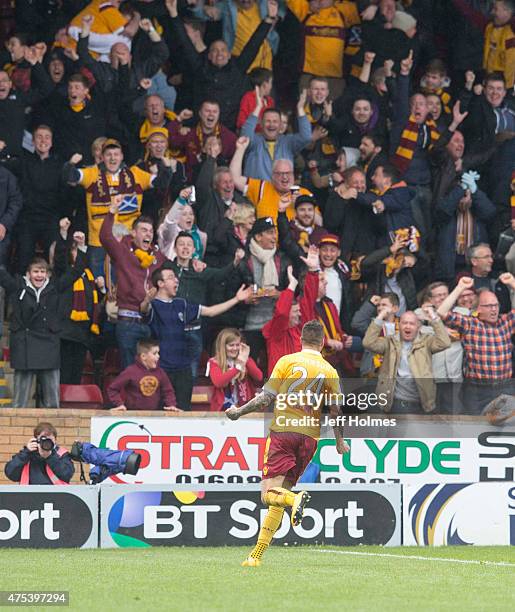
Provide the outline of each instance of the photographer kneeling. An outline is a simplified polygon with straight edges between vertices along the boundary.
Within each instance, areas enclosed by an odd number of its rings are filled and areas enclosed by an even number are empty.
[[[30,439],[27,445],[15,455],[5,466],[5,474],[11,480],[23,485],[56,485],[69,484],[75,470],[72,460],[67,450],[56,445],[57,431],[50,422],[41,422],[34,428],[34,437]]]

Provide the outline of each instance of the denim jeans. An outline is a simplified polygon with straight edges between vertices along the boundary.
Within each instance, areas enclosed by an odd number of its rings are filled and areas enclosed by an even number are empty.
[[[14,395],[13,408],[27,407],[32,386],[35,377],[41,386],[42,396],[42,407],[49,408],[59,408],[59,395],[60,373],[60,369],[50,369],[46,370],[15,370],[14,375]]]
[[[130,321],[117,321],[115,332],[117,342],[119,349],[122,369],[124,369],[133,363],[135,359],[137,342],[142,339],[149,338],[151,334],[150,329],[147,325],[141,323],[136,320],[134,322]]]
[[[196,330],[186,331],[186,336],[188,349],[188,353],[191,365],[192,377],[194,384],[197,377],[199,364],[203,348],[203,342],[202,329]]]

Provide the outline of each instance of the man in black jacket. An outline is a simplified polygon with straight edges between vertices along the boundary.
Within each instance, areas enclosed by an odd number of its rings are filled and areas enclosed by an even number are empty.
[[[73,74],[68,81],[68,99],[61,102],[51,109],[49,120],[54,128],[55,141],[54,145],[57,153],[64,159],[68,159],[75,154],[80,154],[87,165],[94,162],[91,149],[92,141],[101,136],[109,136],[107,127],[108,119],[104,105],[100,98],[94,96],[90,99],[90,85],[87,79],[81,74]]]
[[[69,483],[74,473],[74,466],[68,451],[56,444],[57,436],[57,430],[50,422],[41,422],[34,429],[33,436],[23,448],[5,464],[5,473],[8,478],[23,485],[56,485]]]
[[[509,206],[505,206],[510,197],[511,175],[515,167],[515,104],[512,98],[508,98],[503,74],[498,72],[489,74],[485,77],[483,92],[479,95],[471,89],[475,75],[469,71],[466,76],[468,85],[460,97],[462,110],[469,113],[464,125],[464,133],[467,145],[467,153],[479,154],[495,146],[496,150],[489,166],[488,186],[488,194],[496,206],[498,213],[490,228],[491,239],[495,239],[510,220]],[[484,185],[486,173],[485,169],[478,168],[482,174]]]
[[[418,307],[417,292],[427,283],[427,261],[420,252],[416,254],[409,251],[407,247],[407,241],[397,234],[395,240],[391,245],[375,250],[361,261],[361,274],[362,282],[368,282],[367,300],[371,295],[380,295],[384,293],[395,293],[399,299],[399,316],[408,310],[414,310]]]
[[[181,45],[184,58],[190,69],[197,77],[193,83],[194,91],[194,110],[198,110],[202,101],[208,99],[216,100],[220,106],[220,122],[231,130],[235,129],[237,116],[241,97],[250,86],[246,73],[254,60],[263,42],[276,22],[278,9],[278,4],[276,0],[268,0],[268,15],[260,24],[238,57],[232,58],[226,43],[222,39],[212,42],[207,52],[198,53],[187,34],[177,11],[177,0],[167,0],[167,6],[171,19],[171,30]]]
[[[52,93],[53,85],[49,77],[41,64],[42,58],[34,49],[26,54],[26,59],[31,65],[31,88],[26,93],[13,89],[13,84],[7,72],[0,70],[0,149],[2,157],[19,157],[22,150],[23,133],[26,121],[26,108]]]
[[[23,207],[17,225],[16,234],[17,238],[18,271],[21,275],[27,270],[27,266],[34,255],[36,244],[40,242],[46,258],[48,257],[50,246],[56,237],[58,221],[61,217],[65,216],[62,179],[63,161],[52,152],[53,133],[50,127],[41,124],[33,131],[34,153],[25,152],[22,158],[20,183],[23,195]]]
[[[78,279],[84,270],[86,261],[83,253],[78,251],[76,266],[58,279],[49,278],[48,262],[41,258],[35,258],[29,265],[26,276],[12,277],[4,268],[0,266],[0,283],[9,294],[12,311],[10,334],[10,358],[14,373],[14,407],[26,407],[28,403],[33,381],[35,376],[41,384],[42,392],[42,403],[44,407],[59,407],[60,331],[61,326],[59,305],[62,293]]]
[[[7,255],[11,239],[12,230],[22,207],[22,196],[18,186],[18,182],[13,174],[0,165],[0,265],[4,265]]]
[[[502,73],[492,73],[486,76],[481,94],[479,95],[471,88],[475,78],[475,74],[469,71],[466,76],[468,85],[460,95],[461,111],[468,111],[468,116],[464,124],[464,129],[468,153],[475,153],[483,151],[495,145],[496,141],[496,135],[507,134],[501,137],[501,141],[511,137],[515,129],[515,112],[512,101],[506,99],[507,91]]]
[[[211,142],[206,143],[206,156],[200,168],[195,185],[197,192],[195,211],[199,227],[208,234],[208,242],[206,256],[217,256],[216,248],[213,244],[214,234],[226,217],[233,202],[239,203],[248,201],[236,191],[233,179],[230,170],[227,166],[217,166],[217,159],[221,151],[221,147],[217,140],[211,138]]]

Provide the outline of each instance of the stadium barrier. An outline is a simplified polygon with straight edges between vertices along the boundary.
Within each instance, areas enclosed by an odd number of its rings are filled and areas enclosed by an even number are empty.
[[[130,486],[108,486],[102,488],[100,535],[101,547],[152,546],[204,546],[253,545],[267,510],[261,503],[259,487],[254,484],[236,487],[209,485],[195,492],[166,487],[142,485],[138,487]],[[289,513],[284,514],[282,524],[273,540],[279,545],[315,544],[334,545],[376,545],[395,546],[401,544],[401,485],[385,485],[348,485],[344,486],[310,485],[303,487],[312,492],[312,498],[301,526],[291,527]]]
[[[124,485],[103,484],[95,486],[74,486],[64,487],[42,486],[0,487],[0,548],[64,548],[253,545],[266,510],[261,504],[258,485],[206,485],[202,486]],[[276,545],[312,544],[345,546],[362,544],[391,546],[402,545],[515,545],[515,483],[493,482],[489,483],[472,483],[345,485],[309,485],[304,487],[313,494],[301,526],[292,528],[287,513],[275,537]]]
[[[417,545],[515,545],[515,483],[501,482],[479,483],[456,483],[416,485],[411,484],[403,486],[403,545]]]
[[[97,486],[36,486],[0,486],[0,547],[20,548],[97,548],[98,542],[99,490]]]

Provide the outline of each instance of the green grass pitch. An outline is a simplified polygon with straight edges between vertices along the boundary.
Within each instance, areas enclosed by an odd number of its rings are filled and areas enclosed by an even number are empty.
[[[250,549],[241,547],[203,548],[164,547],[141,549],[82,550],[40,550],[0,549],[0,590],[68,590],[70,594],[70,609],[96,612],[136,610],[227,611],[282,610],[364,610],[368,611],[477,610],[515,610],[515,547],[381,548],[377,547],[339,548],[304,546],[294,547],[272,546],[266,554],[263,565],[258,568],[243,568],[239,565]],[[473,561],[461,564],[455,560]],[[373,554],[348,554],[353,552]]]

